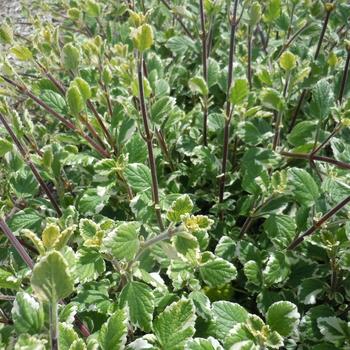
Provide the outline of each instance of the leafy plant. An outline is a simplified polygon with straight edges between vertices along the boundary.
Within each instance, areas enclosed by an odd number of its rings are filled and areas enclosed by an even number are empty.
[[[23,36],[10,17],[0,22],[0,231],[1,258],[0,279],[0,344],[3,349],[54,349],[73,350],[146,349],[189,350],[210,349],[346,349],[350,347],[349,312],[350,289],[349,160],[349,80],[350,45],[348,36],[350,8],[346,1],[245,0],[105,1],[88,0],[50,1],[33,0],[21,8],[32,33]]]

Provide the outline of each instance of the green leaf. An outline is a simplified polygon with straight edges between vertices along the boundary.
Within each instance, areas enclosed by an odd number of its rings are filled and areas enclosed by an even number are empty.
[[[199,338],[195,338],[191,340],[188,341],[185,348],[188,350],[223,350],[223,348],[217,340],[211,337],[207,339]]]
[[[42,241],[45,247],[49,249],[53,247],[56,241],[60,235],[60,228],[55,224],[48,224],[45,228],[42,233]]]
[[[264,11],[264,18],[266,22],[270,23],[277,19],[280,15],[281,9],[281,0],[269,0],[267,3],[267,5]]]
[[[50,107],[54,110],[59,113],[64,114],[67,112],[67,106],[64,98],[59,94],[51,90],[46,90],[41,94],[41,99]]]
[[[250,5],[249,12],[249,25],[252,27],[256,26],[260,20],[261,16],[261,4],[260,6],[259,2],[252,2],[254,3]]]
[[[17,213],[10,219],[8,223],[10,228],[14,231],[18,231],[25,228],[32,229],[39,229],[42,221],[43,219],[39,214],[38,212],[33,209],[29,208],[27,208]]]
[[[46,342],[28,334],[22,334],[17,338],[15,343],[14,350],[45,350],[47,349],[45,345]]]
[[[249,92],[248,81],[245,79],[236,79],[230,91],[230,101],[233,105],[237,105],[242,104],[246,98]]]
[[[322,280],[314,278],[307,278],[302,281],[298,289],[298,295],[299,301],[306,305],[315,304],[317,300],[317,299],[321,294],[325,292],[325,284]]]
[[[63,47],[61,55],[61,60],[63,65],[66,70],[74,70],[78,68],[80,60],[80,53],[78,48],[74,46],[70,42]]]
[[[244,265],[243,269],[249,283],[251,283],[256,286],[260,286],[262,282],[262,278],[261,267],[257,262],[253,260],[248,260]]]
[[[69,346],[69,350],[87,350],[87,348],[83,340],[81,339],[77,339],[79,340],[74,340],[70,347]]]
[[[199,271],[200,275],[204,282],[211,287],[220,287],[228,283],[232,280],[236,278],[237,274],[237,271],[234,265],[223,259],[218,257],[214,257],[199,265]]]
[[[134,46],[137,49],[141,52],[143,52],[148,49],[153,45],[153,32],[152,27],[148,24],[143,24],[143,25],[133,30],[132,34],[131,34]]]
[[[79,116],[77,115],[83,110],[84,106],[84,101],[79,89],[77,86],[74,85],[70,87],[69,88],[66,93],[66,97],[70,112],[75,116]]]
[[[284,108],[284,104],[283,99],[280,94],[280,93],[275,90],[271,88],[267,88],[263,89],[260,95],[260,98],[263,105],[268,108],[274,110],[278,111],[282,111]]]
[[[12,289],[16,290],[20,287],[21,281],[11,272],[4,270],[6,269],[0,268],[0,288],[8,289]]]
[[[184,348],[184,342],[194,334],[195,330],[194,326],[196,318],[194,307],[191,301],[183,299],[173,303],[164,310],[154,321],[153,325],[154,333],[162,349],[173,350],[179,350]]]
[[[31,280],[31,285],[35,293],[40,300],[50,302],[56,302],[60,299],[66,297],[71,294],[74,288],[73,281],[68,271],[68,267],[67,263],[61,254],[56,251],[51,251],[46,256],[42,257],[34,267]]]
[[[296,64],[296,58],[294,54],[293,54],[289,51],[285,51],[281,56],[279,62],[280,66],[286,71],[290,71],[295,68]]]
[[[212,304],[212,309],[215,326],[216,333],[219,338],[223,340],[228,336],[232,327],[238,323],[245,322],[248,317],[248,313],[243,307],[238,304],[227,301],[219,301]]]
[[[281,336],[287,337],[291,335],[293,331],[295,331],[296,327],[299,322],[300,314],[298,313],[296,305],[290,302],[286,301],[279,301],[281,302],[276,302],[272,304],[269,308],[267,312],[266,317],[267,322],[271,329],[278,332]]]
[[[18,172],[12,176],[9,182],[19,198],[24,198],[31,197],[35,196],[38,192],[39,188],[37,181],[32,173],[28,171],[21,171],[19,172]]]
[[[334,95],[333,90],[331,86],[326,79],[322,79],[318,81],[312,90],[312,101],[310,105],[311,110],[313,114],[317,119],[322,120],[326,118],[329,115],[330,111],[334,104]]]
[[[127,316],[125,310],[121,309],[114,312],[112,316],[108,319],[106,323],[102,325],[101,329],[98,336],[99,345],[101,346],[102,350],[111,350],[109,349],[117,350],[121,350],[125,349],[125,346],[127,338],[127,331],[128,333],[127,324]]]
[[[109,199],[110,195],[106,193],[106,189],[104,188],[91,189],[93,188],[86,190],[83,195],[80,199],[78,205],[79,209],[82,214],[89,215],[93,215],[98,213],[104,208],[107,203]]]
[[[140,246],[139,235],[140,224],[136,222],[128,222],[120,225],[114,230],[109,233],[107,237],[103,240],[103,244],[107,251],[111,253],[116,259],[124,259],[130,261],[134,258]]]
[[[316,125],[314,121],[302,121],[295,126],[292,131],[288,136],[287,138],[289,143],[294,146],[301,146],[314,139],[314,134],[316,129]]]
[[[88,100],[91,96],[92,95],[90,86],[89,85],[85,80],[80,77],[76,77],[78,78],[75,78],[71,85],[77,87],[84,101]]]
[[[209,88],[213,86],[218,82],[220,74],[220,67],[219,63],[215,60],[211,58],[209,58],[208,63],[208,86]]]
[[[85,282],[97,279],[101,275],[105,272],[106,268],[105,262],[102,257],[99,251],[92,248],[86,247],[81,247],[77,252],[77,258],[74,275],[78,278],[81,283],[85,283]]]
[[[59,340],[58,338],[59,346],[59,350],[70,350],[71,345],[76,341],[80,339],[79,338],[77,334],[74,330],[73,326],[66,323],[59,323]]]
[[[185,55],[188,50],[192,50],[193,51],[195,46],[193,41],[189,38],[187,36],[181,35],[183,36],[174,36],[169,39],[166,44],[167,48],[177,55]]]
[[[271,285],[283,282],[289,276],[290,272],[290,265],[288,259],[284,253],[277,251],[270,254],[266,267],[263,272],[264,281],[267,286],[271,286]]]
[[[203,96],[207,96],[209,92],[207,84],[203,78],[204,77],[197,76],[192,78],[189,81],[189,86],[191,90],[195,93],[198,93]]]
[[[313,206],[320,195],[319,188],[317,184],[313,178],[306,170],[298,168],[290,168],[288,171],[289,176],[291,177],[292,193],[299,204],[304,206],[309,207]]]
[[[350,335],[350,329],[348,323],[341,319],[333,316],[331,317],[321,317],[317,320],[317,324],[320,331],[324,336],[326,341],[329,341],[335,344],[339,344],[337,343],[346,340],[344,339],[349,339]]]
[[[181,216],[183,215],[190,214],[192,211],[193,207],[193,203],[189,196],[186,194],[177,198],[172,204],[169,210],[168,211],[167,216],[168,220],[173,221],[171,222],[177,223],[181,221]]]
[[[151,174],[150,169],[146,166],[142,164],[136,163],[132,163],[134,164],[128,164],[124,172],[124,175],[128,183],[131,187],[131,188],[137,192],[142,192],[147,190],[151,188],[152,184]]]
[[[7,44],[12,44],[13,40],[13,31],[11,27],[5,22],[3,22],[0,27],[0,43]]]
[[[101,12],[101,8],[99,3],[96,3],[96,2],[92,0],[88,0],[88,1],[86,4],[86,13],[91,17],[97,17],[99,16]]]
[[[296,229],[296,225],[295,221],[292,217],[285,215],[279,214],[281,215],[272,215],[266,220],[264,224],[264,228],[266,232],[268,237],[272,242],[275,246],[275,247],[279,249],[283,249],[287,247],[291,242],[295,236]]]
[[[27,47],[21,46],[15,46],[10,49],[11,53],[14,54],[17,59],[21,61],[27,61],[32,59],[33,57],[32,53],[31,52]]]
[[[150,287],[144,283],[135,281],[131,281],[124,287],[120,295],[120,303],[122,307],[128,306],[130,319],[133,325],[147,332],[151,330],[154,307],[154,296]]]
[[[36,333],[40,333],[44,325],[44,313],[42,304],[35,300],[30,294],[23,292],[18,292],[15,299],[11,313],[12,313],[12,317],[16,331],[20,334],[23,333],[28,333],[34,336]]]
[[[3,138],[0,138],[0,157],[2,157],[8,152],[12,151],[13,146],[12,143],[7,140]]]

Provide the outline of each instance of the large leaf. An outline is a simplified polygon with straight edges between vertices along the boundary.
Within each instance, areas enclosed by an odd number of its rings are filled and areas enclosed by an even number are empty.
[[[161,347],[161,348],[169,350],[179,350],[184,348],[184,342],[193,335],[195,331],[194,326],[195,320],[196,318],[193,305],[191,301],[183,299],[170,305],[155,319],[153,324],[154,332]]]
[[[134,191],[139,192],[147,190],[151,188],[152,182],[150,169],[146,166],[142,164],[136,163],[132,163],[134,164],[129,164],[126,168],[124,172],[125,177],[128,183],[132,188]]]
[[[44,313],[42,304],[36,300],[29,294],[24,292],[20,292],[16,294],[16,298],[13,305],[12,312],[12,317],[16,331],[20,334],[21,333],[28,333],[34,335],[40,332],[44,325]]]
[[[272,304],[269,308],[267,312],[266,317],[267,322],[271,329],[277,331],[281,335],[287,337],[295,330],[297,325],[299,322],[300,314],[298,313],[296,305],[290,302],[286,301],[281,301]]]
[[[272,215],[265,221],[264,226],[266,232],[268,237],[272,242],[278,249],[283,249],[287,247],[291,242],[295,236],[296,224],[292,217],[285,215]]]
[[[107,321],[101,328],[98,337],[99,343],[102,349],[105,350],[113,349],[114,350],[123,350],[125,347],[127,332],[127,316],[125,310],[121,309],[116,311]]]
[[[324,79],[318,81],[314,87],[312,91],[312,98],[311,109],[316,118],[321,120],[327,117],[330,112],[331,107],[334,105],[334,96],[332,88],[330,84]]]
[[[50,302],[56,302],[60,299],[65,297],[72,293],[74,286],[72,278],[68,271],[68,264],[60,253],[56,251],[51,251],[46,256],[42,257],[34,267],[31,281],[31,285],[35,293],[40,300]]]
[[[103,245],[115,258],[120,259],[125,259],[130,262],[135,256],[140,246],[139,235],[140,224],[136,222],[128,222],[120,225],[114,230],[109,233],[107,237],[103,241]]]
[[[317,321],[318,327],[320,331],[324,336],[326,340],[336,344],[340,341],[350,338],[350,328],[348,323],[341,319],[333,316],[331,317],[320,317]]]
[[[168,210],[167,217],[171,222],[177,223],[181,221],[181,216],[183,215],[190,214],[192,211],[193,207],[193,203],[189,196],[187,195],[183,195],[179,197],[172,203],[172,204],[170,209]]]
[[[153,316],[154,304],[154,296],[150,287],[144,283],[135,281],[131,281],[125,286],[120,295],[120,303],[122,307],[126,306],[129,308],[129,312],[130,320],[132,324],[144,331],[150,331]]]

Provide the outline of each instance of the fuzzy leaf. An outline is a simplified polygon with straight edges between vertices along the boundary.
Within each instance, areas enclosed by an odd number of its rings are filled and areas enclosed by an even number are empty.
[[[132,33],[132,38],[134,45],[134,47],[140,51],[141,52],[143,52],[148,49],[153,45],[153,31],[151,26],[147,24],[144,24],[138,28],[134,29]]]
[[[136,163],[132,163],[134,164],[129,164],[125,170],[124,174],[126,179],[128,183],[132,188],[134,190],[137,192],[141,192],[150,189],[152,185],[151,174],[151,173],[148,167],[142,164]]]
[[[183,215],[190,214],[192,211],[193,207],[193,203],[189,196],[187,195],[183,195],[179,197],[172,203],[170,210],[169,208],[167,215],[168,220],[173,221],[171,222],[177,223],[181,221],[181,216]]]
[[[248,85],[248,81],[245,79],[239,79],[235,80],[234,84],[230,91],[230,102],[234,105],[238,105],[244,102],[244,101],[248,94],[249,90]]]
[[[21,46],[15,46],[11,48],[11,51],[15,56],[18,60],[23,61],[27,61],[32,59],[33,57],[31,52],[27,47]]]

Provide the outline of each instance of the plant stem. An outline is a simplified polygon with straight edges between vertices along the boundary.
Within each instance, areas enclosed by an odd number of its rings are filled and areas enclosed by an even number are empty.
[[[227,91],[226,96],[227,96],[226,107],[226,114],[224,130],[223,153],[221,173],[219,188],[219,203],[223,203],[225,185],[227,164],[228,153],[229,143],[229,138],[230,124],[232,116],[231,111],[231,105],[228,98],[229,94],[232,84],[233,66],[235,46],[235,40],[237,24],[236,18],[237,16],[238,0],[234,0],[233,10],[232,15],[231,21],[230,44],[229,58],[228,67]],[[223,219],[223,212],[221,216]]]
[[[298,237],[289,245],[287,249],[290,250],[294,250],[297,246],[303,242],[305,237],[311,235],[315,232],[328,220],[344,207],[350,202],[350,196],[348,196],[325,214],[306,231],[300,236]]]
[[[252,53],[252,29],[250,25],[248,25],[247,44],[248,61],[247,64],[247,77],[250,90],[252,87],[252,71],[251,67]]]
[[[340,90],[338,98],[339,103],[342,103],[342,101],[345,89],[347,83],[349,70],[350,58],[350,47],[348,48],[347,49],[347,56],[344,68],[343,73]]]
[[[200,6],[200,14],[201,30],[201,34],[200,34],[202,42],[202,58],[203,74],[203,78],[207,85],[208,85],[208,69],[207,46],[207,38],[205,26],[205,16],[204,11],[203,0],[199,0]],[[208,108],[208,96],[204,96],[203,99],[203,142],[204,146],[207,146],[207,130]]]
[[[11,243],[12,245],[30,269],[33,269],[34,265],[33,261],[26,251],[22,245],[18,240],[6,223],[1,217],[0,220],[0,228]]]
[[[50,304],[49,308],[50,316],[50,334],[51,346],[51,350],[57,350],[59,349],[58,338],[58,305],[57,301],[52,301]]]
[[[162,231],[164,230],[163,221],[162,223],[161,213],[159,205],[159,200],[158,181],[157,176],[156,165],[153,150],[153,143],[152,145],[153,136],[150,130],[149,126],[148,117],[145,99],[144,95],[143,74],[143,55],[140,51],[139,56],[138,71],[139,97],[142,117],[146,136],[146,140],[148,152],[149,166],[150,166],[152,182],[152,195],[157,219],[160,230]]]
[[[310,161],[310,159],[327,163],[332,164],[342,169],[346,169],[350,170],[350,164],[340,161],[334,159],[329,157],[321,156],[314,155],[305,153],[295,153],[282,151],[280,154],[283,156],[298,159],[303,159],[309,161]]]
[[[11,85],[17,88],[18,92],[22,93],[30,98],[49,113],[64,124],[68,128],[75,132],[81,136],[102,156],[109,159],[109,153],[103,148],[98,144],[89,136],[82,131],[77,129],[76,126],[64,117],[54,110],[43,101],[32,93],[32,92],[25,87],[20,85],[7,77],[1,75],[2,78]]]
[[[193,39],[193,36],[180,17],[177,16],[179,15],[173,14],[174,18],[175,18],[186,33],[189,37],[191,39]],[[165,0],[160,0],[167,8],[172,14],[173,12],[173,11],[171,7],[167,1]]]
[[[58,216],[62,216],[62,212],[53,194],[47,185],[34,164],[30,159],[29,155],[11,128],[4,116],[0,112],[0,119],[10,136],[13,141],[16,145],[24,161],[28,165],[37,181],[40,186],[46,194],[50,201]]]

